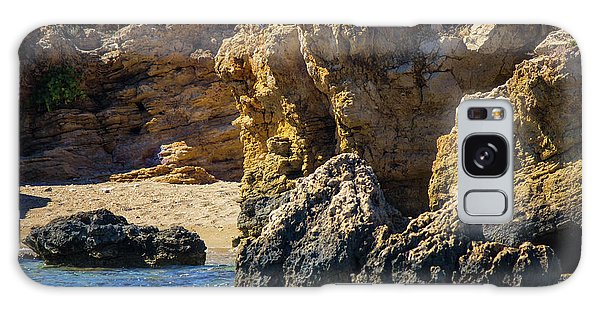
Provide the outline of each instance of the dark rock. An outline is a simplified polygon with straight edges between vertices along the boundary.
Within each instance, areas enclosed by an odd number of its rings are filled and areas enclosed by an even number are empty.
[[[454,283],[473,283],[484,284],[488,283],[500,286],[542,286],[554,284],[561,279],[561,268],[558,259],[550,247],[542,245],[535,246],[528,241],[515,248],[510,247],[494,242],[473,242],[467,253],[459,259],[459,269],[455,274]]]
[[[445,208],[437,211],[424,213],[410,222],[404,231],[394,234],[385,226],[379,226],[374,248],[368,255],[366,262],[356,280],[358,282],[389,283],[452,283],[452,274],[456,267],[458,259],[466,252],[469,244],[473,239],[482,239],[481,226],[464,224],[459,220],[455,208]]]
[[[282,205],[288,202],[290,196],[289,191],[281,194],[270,197],[249,198],[241,203],[241,210],[238,216],[238,227],[242,233],[242,236],[246,237],[250,236],[255,237],[259,236],[263,227],[268,223],[270,213]]]
[[[138,226],[128,223],[124,217],[115,215],[106,209],[99,209],[94,211],[78,213],[69,217],[55,219],[45,226],[33,229],[23,242],[50,265],[55,265],[79,267],[151,267],[169,265],[204,265],[206,257],[206,246],[197,234],[180,227],[173,227],[160,231],[154,226]]]
[[[341,154],[329,160],[312,174],[300,181],[296,189],[290,191],[286,202],[274,210],[259,236],[255,238],[251,237],[242,240],[237,261],[236,284],[242,286],[317,286],[329,283],[352,282],[352,275],[359,272],[375,240],[374,233],[377,226],[388,224],[391,230],[402,229],[404,220],[399,212],[385,201],[373,170],[355,154]],[[270,205],[263,201],[260,205]]]

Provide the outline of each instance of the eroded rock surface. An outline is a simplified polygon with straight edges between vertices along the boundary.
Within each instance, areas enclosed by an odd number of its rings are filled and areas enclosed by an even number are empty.
[[[203,168],[199,166],[198,158],[203,157],[198,148],[189,147],[184,141],[183,141],[167,145],[162,145],[158,154],[160,160],[160,164],[149,168],[143,168],[126,173],[111,175],[109,179],[111,181],[121,182],[145,180],[178,184],[207,184],[216,182],[218,180]]]
[[[510,78],[515,65],[523,60],[552,29],[545,26],[493,25],[475,26],[420,26],[408,28],[380,28],[343,25],[324,25],[280,26],[244,26],[231,38],[225,40],[216,58],[216,68],[222,78],[232,86],[241,115],[238,120],[245,149],[244,173],[242,190],[243,198],[264,195],[273,195],[293,188],[295,179],[310,174],[318,166],[337,153],[356,152],[372,166],[380,181],[387,199],[407,215],[415,216],[427,210],[427,185],[431,175],[431,163],[435,157],[435,140],[450,130],[454,122],[454,110],[464,93],[489,90]],[[281,152],[268,146],[275,141],[287,150]]]
[[[486,240],[498,242],[510,246],[518,246],[526,241],[550,246],[560,259],[563,271],[568,273],[574,271],[579,260],[581,241],[582,188],[581,133],[581,91],[580,53],[572,38],[560,29],[551,33],[536,49],[536,56],[517,65],[515,73],[505,84],[485,93],[477,93],[464,98],[508,98],[512,102],[515,113],[515,136],[516,148],[513,220],[506,224],[484,226],[483,231]],[[458,164],[456,154],[456,127],[450,133],[438,138],[438,153],[433,165],[434,172],[429,187],[431,209],[435,210],[456,195],[456,169]]]
[[[152,267],[170,265],[204,265],[206,258],[206,246],[197,234],[180,227],[173,227],[163,230],[159,230],[152,226],[138,226],[129,224],[124,217],[115,215],[106,209],[99,209],[94,211],[78,213],[72,216],[56,219],[42,227],[34,228],[24,241],[26,245],[30,248],[49,265],[54,265],[80,267]]]
[[[236,285],[313,286],[336,282],[469,283],[491,283],[501,285],[547,285],[558,281],[562,273],[572,273],[579,259],[581,232],[581,81],[579,48],[568,34],[552,27],[529,25],[500,25],[420,26],[408,28],[377,28],[337,25],[156,26],[130,25],[89,28],[45,27],[29,35],[21,49],[23,75],[21,92],[25,98],[44,68],[66,63],[82,70],[87,98],[72,108],[39,114],[30,109],[21,115],[22,177],[28,179],[83,176],[143,169],[114,176],[114,180],[160,178],[186,182],[242,176],[241,159],[243,149],[242,208],[237,224],[242,232],[237,262]],[[503,97],[511,99],[515,112],[515,219],[506,225],[470,226],[460,223],[456,214],[456,150],[455,107],[462,98]]]
[[[214,57],[224,38],[233,35],[234,25],[55,25],[38,28],[25,38],[19,50],[21,65],[21,165],[21,182],[60,181],[91,178],[107,179],[109,175],[154,166],[160,163],[157,156],[161,146],[183,141],[191,148],[188,166],[200,167],[221,180],[240,180],[242,173],[242,146],[239,140],[239,130],[230,123],[239,116],[233,98],[226,84],[220,81],[214,70]],[[40,80],[52,68],[72,67],[81,74],[81,88],[87,96],[74,103],[51,112],[45,111],[32,103],[32,94]]]
[[[529,46],[536,54],[516,65],[509,79],[491,90],[465,96],[465,98],[508,98],[514,103],[516,152],[515,173],[515,204],[514,221],[504,225],[472,226],[461,223],[456,213],[456,181],[457,157],[456,130],[449,121],[446,134],[437,138],[437,151],[424,151],[425,155],[406,164],[410,169],[430,156],[434,159],[429,180],[427,209],[413,219],[409,218],[410,212],[383,220],[343,220],[353,229],[359,229],[368,221],[367,244],[352,256],[355,263],[350,267],[339,267],[339,259],[331,258],[331,253],[346,261],[347,243],[341,242],[336,231],[322,225],[317,218],[344,213],[343,209],[359,208],[362,202],[350,199],[343,204],[335,203],[337,197],[320,194],[319,203],[328,207],[306,207],[302,196],[312,200],[312,194],[321,192],[327,185],[321,184],[321,189],[312,188],[318,184],[307,180],[322,177],[323,167],[339,161],[340,156],[336,156],[305,178],[300,178],[298,184],[280,204],[271,197],[262,197],[251,204],[261,209],[260,215],[244,217],[248,238],[243,239],[237,267],[237,285],[320,285],[329,282],[322,269],[335,269],[334,279],[340,282],[454,283],[484,283],[531,286],[555,284],[563,274],[573,272],[579,258],[581,225],[581,94],[579,52],[571,37],[561,31],[553,31],[537,47]],[[368,118],[369,109],[359,105],[372,99],[366,97],[359,100],[350,100],[350,105],[357,108],[356,112],[336,114],[332,103],[337,129],[337,151],[344,149],[366,156],[366,165],[373,161],[375,173],[382,172],[375,167],[385,161],[385,156],[370,157],[355,147],[343,148],[340,122],[345,117]],[[500,45],[482,38],[471,38],[469,49],[493,53]],[[351,50],[356,60],[362,52],[372,54],[372,50],[354,50],[352,44],[339,45],[341,51]],[[324,73],[316,83],[321,91],[327,94],[328,74]],[[485,26],[474,32],[503,37],[507,35]],[[249,197],[254,184],[263,189],[264,182],[253,183],[245,179]],[[370,76],[356,87],[362,87],[378,77]],[[308,238],[305,229],[315,230],[318,237]],[[383,188],[390,178],[377,176]],[[339,53],[331,53],[329,61],[336,63]],[[381,135],[377,142],[387,143],[391,140]],[[366,119],[361,126],[361,130],[371,125]],[[353,80],[348,78],[347,85],[338,87],[351,87]],[[385,42],[369,41],[373,47]],[[446,112],[454,114],[454,108],[446,107]],[[373,111],[384,107],[374,103]],[[379,130],[377,134],[386,134],[391,130]],[[360,71],[368,75],[370,71],[364,68]],[[348,71],[339,76],[353,76]],[[373,90],[372,97],[382,93]],[[405,115],[397,111],[389,115]],[[325,27],[325,35],[332,29]],[[345,32],[338,30],[342,39]],[[374,119],[385,117],[378,114]],[[320,248],[317,253],[313,246]],[[332,44],[333,40],[323,40]]]
[[[493,284],[499,286],[539,286],[552,285],[559,281],[561,274],[561,268],[558,259],[550,247],[542,245],[536,246],[529,242],[525,242],[517,248],[508,247],[496,242],[473,242],[467,253],[459,259],[459,268],[455,275],[454,282],[465,284]]]
[[[387,226],[379,226],[375,248],[368,255],[367,260],[356,280],[360,282],[393,283],[406,283],[410,284],[425,283],[452,283],[452,275],[455,270],[457,259],[465,253],[471,240],[482,239],[481,226],[473,226],[461,223],[454,208],[446,208],[433,212],[427,212],[410,221],[406,229],[400,233],[392,233]]]
[[[352,281],[352,275],[359,272],[367,254],[373,246],[375,227],[388,223],[392,230],[401,229],[404,223],[400,213],[386,202],[375,175],[362,159],[353,154],[341,154],[331,159],[306,178],[299,182],[297,187],[289,192],[289,199],[272,212],[259,237],[243,239],[240,245],[237,262],[236,285],[247,286],[316,286],[331,283]]]

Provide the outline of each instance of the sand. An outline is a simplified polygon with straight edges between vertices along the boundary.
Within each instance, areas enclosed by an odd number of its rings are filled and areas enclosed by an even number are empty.
[[[221,182],[205,185],[182,185],[151,182],[137,182],[127,183],[106,182],[93,184],[49,185],[29,185],[20,187],[20,240],[28,234],[32,227],[44,225],[55,218],[70,215],[78,212],[105,208],[118,215],[124,216],[130,223],[141,225],[154,225],[161,229],[179,225],[198,233],[208,246],[207,263],[232,264],[234,254],[231,244],[232,240],[239,235],[236,222],[239,211],[239,195],[240,185],[236,182]]]

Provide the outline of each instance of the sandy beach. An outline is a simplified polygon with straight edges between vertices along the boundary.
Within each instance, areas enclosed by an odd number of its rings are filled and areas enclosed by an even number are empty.
[[[124,216],[130,223],[141,225],[154,225],[161,229],[179,225],[198,233],[208,248],[207,263],[215,263],[232,264],[234,254],[230,243],[239,233],[236,222],[239,211],[239,182],[221,182],[205,185],[183,185],[148,182],[125,183],[109,182],[90,184],[50,185],[28,185],[20,187],[20,241],[24,238],[33,227],[43,225],[58,217],[67,216],[77,212],[105,208],[118,215]]]

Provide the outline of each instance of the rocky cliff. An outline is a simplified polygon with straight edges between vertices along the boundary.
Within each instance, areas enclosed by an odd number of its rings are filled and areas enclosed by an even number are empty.
[[[511,76],[515,66],[527,57],[552,29],[546,26],[492,25],[468,26],[420,26],[408,28],[381,28],[338,25],[322,25],[282,26],[243,26],[233,37],[225,40],[216,57],[216,68],[222,78],[232,86],[241,115],[238,121],[244,146],[244,176],[242,180],[242,197],[275,194],[292,188],[296,179],[309,174],[325,161],[337,153],[355,152],[372,166],[380,181],[387,200],[411,217],[427,210],[427,185],[431,176],[431,163],[435,157],[437,138],[450,130],[454,123],[454,109],[465,93],[489,90],[503,83]]]
[[[581,92],[580,53],[573,39],[563,31],[541,26],[420,26],[412,28],[364,28],[348,26],[255,26],[242,28],[233,38],[225,40],[216,58],[217,71],[232,86],[241,115],[240,119],[245,155],[242,194],[245,199],[239,223],[247,238],[242,240],[238,258],[236,284],[243,285],[318,285],[330,282],[489,283],[500,285],[544,285],[556,283],[563,273],[573,272],[579,259],[581,227]],[[456,130],[454,126],[454,108],[463,97],[507,97],[514,104],[516,145],[514,221],[506,225],[472,226],[460,223],[456,213]],[[339,203],[339,174],[333,166],[341,165],[351,171],[371,166],[374,173],[370,181],[349,177],[345,185],[355,188]],[[377,192],[380,184],[384,199],[373,202],[353,196],[362,192]],[[386,208],[388,203],[400,212],[382,217],[366,210]],[[327,229],[322,222],[344,222],[344,228]],[[346,250],[356,242],[363,242],[360,250],[349,256]],[[336,183],[330,188],[314,179],[330,178]],[[352,152],[365,161],[336,153]]]
[[[203,183],[223,179],[241,179],[242,209],[237,223],[242,233],[236,267],[236,284],[314,286],[333,282],[490,283],[501,285],[549,285],[574,270],[578,262],[581,238],[581,76],[579,49],[570,35],[556,28],[542,25],[423,25],[407,28],[360,27],[345,25],[259,25],[215,26],[130,25],[126,26],[48,26],[32,32],[21,46],[21,178],[26,181],[109,176],[115,181],[146,179],[178,183]],[[463,98],[504,97],[511,100],[515,113],[515,209],[513,221],[503,225],[464,225],[456,215],[457,152],[454,109]],[[73,67],[85,95],[69,90],[77,99],[54,110],[28,104],[40,83],[57,67]]]
[[[205,182],[204,173],[192,169],[201,168],[218,179],[240,180],[242,172],[242,146],[239,140],[239,130],[230,123],[238,117],[233,96],[214,71],[214,57],[223,39],[234,34],[234,25],[57,25],[42,27],[31,32],[24,40],[19,51],[21,63],[21,133],[21,182],[63,181],[75,179],[106,178],[110,175],[145,168],[154,169],[139,172],[140,179],[164,176],[172,183]],[[56,98],[61,108],[49,110],[35,102],[37,92],[45,87],[51,88],[45,96],[55,95],[51,82],[65,80],[55,72],[64,72],[66,67],[76,72],[75,85],[84,94],[68,104],[64,103],[59,91]],[[174,143],[183,143],[189,148],[183,161],[160,162],[163,158],[157,155]],[[136,179],[135,173],[115,179]]]

